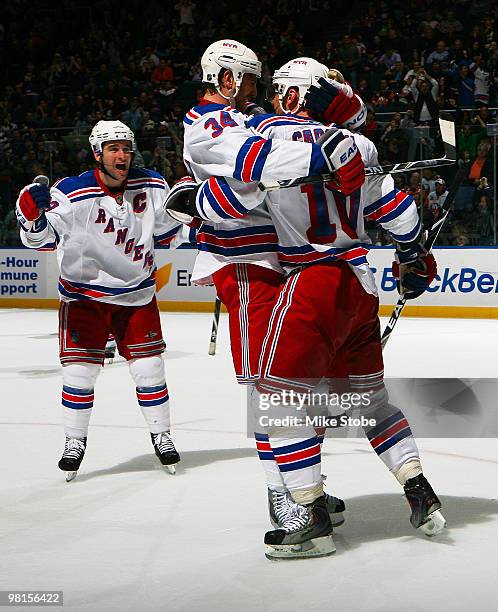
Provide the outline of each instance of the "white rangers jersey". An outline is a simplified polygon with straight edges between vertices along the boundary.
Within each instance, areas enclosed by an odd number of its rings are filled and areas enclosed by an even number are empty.
[[[296,267],[313,263],[341,259],[351,265],[367,292],[377,294],[373,275],[368,265],[367,256],[370,240],[364,226],[364,218],[374,220],[390,232],[397,242],[408,242],[416,238],[422,228],[412,196],[396,189],[391,176],[369,177],[362,188],[350,196],[345,196],[334,188],[332,184],[319,183],[268,192],[266,201],[278,239],[278,258],[285,270],[290,271]],[[321,136],[326,128],[320,123],[301,117],[287,115],[281,116],[268,116],[261,115],[250,118],[247,123],[258,133],[268,138],[313,142]],[[378,165],[377,152],[372,142],[362,135],[354,134],[354,138],[366,166]],[[247,212],[252,211],[254,201],[238,192],[238,215],[245,207]],[[229,207],[220,199],[216,202],[224,214],[229,214]]]
[[[264,201],[264,193],[254,189],[254,181],[293,178],[324,172],[324,158],[319,147],[311,143],[295,143],[269,140],[246,126],[247,116],[233,108],[219,104],[207,103],[192,108],[184,118],[184,160],[187,167],[198,182],[206,180],[199,195],[200,206],[205,202],[216,207],[219,199],[223,205],[232,209],[231,217],[223,216],[227,220],[222,223],[203,223],[197,236],[199,254],[196,261],[192,278],[197,284],[208,284],[212,282],[212,273],[229,263],[252,263],[282,272],[278,259],[278,242],[276,233],[265,206],[258,206]],[[240,199],[253,210],[248,216],[245,207],[239,208]]]
[[[170,246],[177,241],[180,226],[165,213],[163,204],[169,189],[163,177],[157,173],[147,169],[131,168],[122,196],[114,196],[101,181],[96,170],[90,170],[78,176],[61,179],[51,187],[51,207],[46,213],[46,222],[37,223],[32,231],[21,230],[21,239],[26,246],[41,250],[57,250],[60,272],[59,291],[62,301],[79,300],[95,300],[113,304],[137,306],[147,304],[153,299],[155,288],[154,244]]]

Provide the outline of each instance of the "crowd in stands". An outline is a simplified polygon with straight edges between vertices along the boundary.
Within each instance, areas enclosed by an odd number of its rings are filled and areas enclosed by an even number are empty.
[[[182,163],[182,116],[201,96],[200,56],[208,43],[222,37],[238,39],[257,51],[263,64],[262,93],[274,70],[293,57],[307,55],[341,71],[367,104],[369,110],[364,133],[377,144],[381,163],[392,163],[440,155],[437,121],[440,111],[450,111],[457,122],[459,159],[471,163],[471,173],[457,196],[452,224],[442,241],[454,245],[494,243],[493,140],[486,127],[497,122],[498,92],[497,43],[498,3],[486,0],[418,0],[348,3],[344,0],[247,0],[240,11],[226,0],[210,3],[208,14],[200,2],[180,0],[164,3],[129,0],[126,11],[114,0],[102,0],[96,5],[82,6],[74,0],[49,8],[39,0],[6,1],[0,19],[1,82],[0,97],[0,244],[18,244],[18,234],[12,209],[18,189],[38,174],[48,174],[52,180],[86,170],[94,162],[87,141],[89,130],[99,119],[120,118],[135,131],[140,149],[135,162],[160,171],[171,184],[186,172]],[[398,186],[414,195],[426,226],[437,219],[452,174],[427,171],[395,176]],[[388,237],[379,233],[372,235],[376,243],[385,244]],[[263,92],[258,103],[264,104]]]

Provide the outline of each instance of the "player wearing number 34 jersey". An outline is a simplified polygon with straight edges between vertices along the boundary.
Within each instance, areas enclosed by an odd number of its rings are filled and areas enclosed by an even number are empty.
[[[413,198],[395,188],[391,177],[373,177],[360,189],[344,194],[336,183],[307,185],[268,193],[266,202],[278,237],[278,254],[281,265],[290,273],[276,300],[261,351],[259,389],[265,391],[278,392],[289,388],[304,392],[313,389],[322,377],[331,376],[349,378],[350,387],[359,393],[365,390],[372,391],[371,415],[377,419],[377,426],[365,428],[371,444],[385,464],[405,487],[408,499],[412,503],[411,489],[419,490],[420,508],[413,509],[412,523],[417,527],[429,521],[429,515],[441,505],[422,475],[418,453],[409,425],[401,412],[388,404],[383,381],[383,367],[375,283],[366,258],[370,241],[364,229],[364,218],[374,220],[388,230],[402,252],[411,247],[420,233],[420,223]],[[258,435],[260,455],[277,462],[285,488],[290,491],[295,501],[319,514],[323,490],[320,466],[320,446],[313,428],[300,427],[284,432],[269,428]],[[257,116],[246,122],[252,129],[270,139],[283,139],[313,143],[322,137],[325,128],[302,111],[298,89],[290,78],[281,90],[283,110],[295,109],[297,113],[280,116]],[[305,524],[308,514],[303,510],[303,525],[290,521],[289,526],[267,534],[266,542],[272,548],[271,557],[291,554],[291,547],[310,539],[310,529]],[[197,207],[198,212],[213,219],[237,217],[244,208],[249,214],[256,200],[241,195],[236,213],[219,197],[216,206]],[[354,140],[367,165],[378,165],[376,148],[364,136],[354,135]],[[311,539],[320,539],[328,534],[325,518],[320,531],[316,531]],[[202,184],[197,195],[197,204],[206,186]],[[294,62],[300,67],[308,58],[300,58]]]

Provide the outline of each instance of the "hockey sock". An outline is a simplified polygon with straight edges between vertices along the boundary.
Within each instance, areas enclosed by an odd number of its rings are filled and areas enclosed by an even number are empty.
[[[321,446],[323,445],[326,429],[325,427],[315,427],[315,432]]]
[[[85,438],[88,434],[88,429],[94,401],[94,386],[101,367],[100,365],[85,363],[71,363],[63,366],[62,370],[63,378],[62,401],[64,430],[66,435],[73,438]]]
[[[383,410],[378,410],[372,415],[376,420],[376,426],[364,429],[372,447],[379,457],[390,471],[394,471],[399,469],[403,465],[410,461],[419,460],[419,452],[410,427],[403,413],[394,406],[388,405]]]
[[[68,437],[81,439],[87,437],[89,424],[93,406],[94,398],[94,389],[80,389],[64,385],[62,391],[63,420],[65,433]]]
[[[155,434],[170,430],[169,396],[166,381],[162,384],[149,387],[137,387],[136,390],[138,402],[145,420],[149,427],[150,432]]]
[[[161,356],[157,356],[139,358],[129,361],[129,367],[130,373],[135,382],[138,402],[145,420],[151,433],[155,434],[165,431],[170,431],[170,420],[169,397],[167,385],[165,379],[164,361]]]
[[[389,403],[389,397],[383,381],[383,370],[373,374],[362,376],[349,376],[351,389],[363,394],[367,389],[370,393],[370,404],[362,413],[370,419],[374,419],[376,424],[372,427],[368,426],[363,429],[373,449],[389,470],[393,473],[408,462],[419,460],[419,452],[409,424],[403,412]]]
[[[255,433],[256,446],[261,465],[265,473],[268,488],[274,490],[282,491],[286,489],[279,467],[275,460],[272,449],[269,442],[268,435],[260,433]]]
[[[269,432],[269,442],[286,488],[294,494],[294,490],[305,489],[310,489],[318,485],[323,487],[321,472],[321,452],[320,443],[312,427],[299,427],[294,429],[279,428]]]

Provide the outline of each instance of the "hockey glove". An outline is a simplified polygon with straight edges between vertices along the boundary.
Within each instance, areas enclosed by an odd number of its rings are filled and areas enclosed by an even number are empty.
[[[174,220],[192,227],[199,227],[201,220],[196,209],[196,197],[200,186],[196,184],[195,180],[190,176],[185,176],[180,179],[172,188],[167,196],[164,206],[165,210]]]
[[[396,249],[395,260],[392,265],[392,273],[397,282],[398,292],[408,300],[419,297],[430,285],[437,273],[437,265],[434,256],[426,250],[420,242],[413,242],[404,244],[398,244]]]
[[[17,204],[20,212],[27,221],[32,222],[36,220],[42,215],[44,211],[50,208],[50,191],[47,185],[42,185],[37,183],[33,183],[24,187],[20,192]]]
[[[351,123],[359,124],[358,115],[363,113],[364,105],[360,98],[354,94],[350,86],[344,83],[326,80],[322,76],[318,81],[319,86],[313,85],[309,89],[305,96],[304,103],[304,107],[309,110],[311,114],[326,123],[334,123],[340,126],[347,127],[352,127]],[[366,111],[364,114],[366,119]]]
[[[321,148],[323,154],[327,165],[330,170],[335,173],[335,179],[332,184],[334,188],[346,195],[350,195],[361,187],[365,181],[365,167],[362,159],[355,142],[351,135],[343,133],[339,130],[333,129],[328,131],[318,139],[317,143]]]

